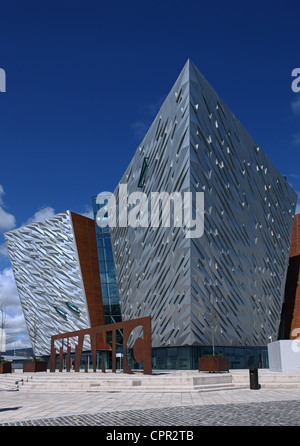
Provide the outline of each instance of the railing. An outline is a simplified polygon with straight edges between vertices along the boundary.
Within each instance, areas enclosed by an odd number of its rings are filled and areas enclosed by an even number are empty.
[[[59,351],[59,371],[62,372],[63,357],[66,346],[66,369],[68,373],[71,368],[71,350],[70,339],[76,337],[78,340],[75,350],[75,372],[79,372],[84,339],[85,335],[90,337],[91,351],[93,367],[93,371],[96,372],[96,351],[99,346],[99,338],[103,349],[112,351],[112,372],[116,374],[116,334],[117,330],[123,330],[123,373],[133,373],[128,363],[127,356],[127,342],[130,334],[135,327],[143,326],[143,338],[139,337],[136,340],[133,347],[134,359],[139,363],[144,362],[144,374],[152,374],[152,360],[151,337],[151,316],[142,318],[114,323],[66,333],[54,335],[51,339],[50,372],[55,372],[56,354],[55,342],[61,340],[61,345]],[[106,344],[106,332],[112,332],[112,347]],[[105,372],[104,362],[102,357],[102,371]]]

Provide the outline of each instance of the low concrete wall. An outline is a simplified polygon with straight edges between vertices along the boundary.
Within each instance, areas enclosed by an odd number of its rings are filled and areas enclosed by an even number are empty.
[[[300,373],[300,340],[282,340],[274,342],[268,344],[269,368],[271,371],[287,373]]]

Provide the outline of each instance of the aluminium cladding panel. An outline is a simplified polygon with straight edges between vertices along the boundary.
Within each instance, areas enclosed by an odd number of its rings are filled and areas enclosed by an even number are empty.
[[[120,305],[123,321],[145,316],[152,316],[152,347],[183,345],[190,343],[190,256],[190,240],[184,237],[183,228],[165,227],[160,228],[151,227],[150,222],[151,207],[150,202],[151,192],[168,192],[189,190],[189,127],[188,114],[189,100],[188,71],[184,68],[139,147],[119,184],[127,184],[128,195],[134,192],[144,192],[148,199],[149,227],[118,227],[110,229],[119,289]],[[145,157],[149,157],[149,164],[143,189],[137,186]],[[118,202],[118,187],[115,193]]]
[[[125,320],[136,317],[152,315],[153,346],[212,345],[212,326],[214,326],[215,345],[235,346],[251,346],[266,345],[269,336],[276,338],[280,318],[296,200],[296,195],[234,115],[193,64],[188,60],[120,182],[127,184],[128,193],[138,191],[138,181],[144,158],[150,158],[143,191],[148,195],[154,191],[204,192],[205,212],[204,235],[199,239],[187,239],[180,228],[111,228],[122,315]]]
[[[199,239],[192,239],[191,249],[192,259],[192,327],[195,343],[200,344],[208,344],[211,338],[211,323],[215,328],[214,338],[216,345],[251,346],[266,345],[270,339],[276,339],[278,334],[295,208],[297,197],[286,181],[230,110],[192,63],[190,69],[190,127],[191,149],[190,158],[191,192],[205,191],[205,223],[204,236]]]
[[[18,292],[30,338],[36,355],[45,355],[50,354],[50,348],[51,336],[60,333],[84,329],[90,327],[90,322],[81,271],[70,212],[66,211],[49,218],[42,222],[34,223],[16,229],[5,234],[5,238]],[[55,307],[59,307],[66,314],[66,318],[56,311]],[[69,308],[67,303],[74,305],[80,312],[76,312]],[[85,343],[86,349],[89,343]]]

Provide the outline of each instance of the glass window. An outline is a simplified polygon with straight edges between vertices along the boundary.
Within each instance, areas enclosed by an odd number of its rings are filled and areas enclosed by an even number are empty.
[[[109,291],[109,295],[110,297],[114,297],[118,296],[118,289],[116,284],[114,283],[110,284],[108,286]]]
[[[101,273],[106,273],[106,269],[105,264],[106,266],[105,262],[101,261],[100,263],[99,261],[99,268]]]
[[[107,282],[107,275],[104,273],[100,272],[100,277],[101,285],[104,284],[108,283]]]
[[[142,167],[138,184],[139,185],[137,186],[142,188],[144,186],[146,174],[148,168],[149,162],[149,158],[145,156]]]
[[[175,347],[171,348],[167,348],[167,352],[166,350],[167,356],[167,369],[176,369],[177,367],[177,350],[179,350]]]
[[[105,259],[104,251],[101,247],[99,250],[98,248],[98,258],[101,264],[102,261],[103,263]]]
[[[104,245],[106,249],[112,249],[111,241],[110,237],[107,237],[108,234],[106,234],[106,235],[102,237],[102,239],[103,247]]]
[[[105,249],[105,247],[103,241],[103,237],[100,237],[100,240],[98,244],[97,242],[98,249],[100,249],[104,251]]]
[[[112,250],[110,249],[105,249],[105,257],[107,261],[113,261],[113,257]]]
[[[106,275],[106,279],[107,283],[114,284],[116,283],[115,275],[112,273],[108,273],[107,271]]]
[[[114,311],[120,311],[118,310],[117,309],[119,303],[119,299],[116,295],[116,297],[111,297],[110,299],[110,303],[112,306],[113,309],[114,307]]]
[[[106,264],[106,266],[107,272],[112,273],[115,275],[115,270],[114,263],[110,261],[109,260]]]
[[[101,283],[102,299],[103,297],[103,299],[108,297],[108,293],[107,286],[105,283]]]

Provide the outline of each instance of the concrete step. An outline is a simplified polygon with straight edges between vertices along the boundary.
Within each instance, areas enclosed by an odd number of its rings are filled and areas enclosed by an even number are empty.
[[[0,390],[7,390],[5,391],[16,390],[17,388],[16,379],[10,378],[2,379],[4,378],[0,379]]]
[[[265,387],[271,388],[279,386],[281,387],[285,386],[286,387],[300,387],[300,374],[292,374],[274,373],[270,373],[262,372],[258,371],[258,381],[262,388]],[[243,373],[245,374],[239,373],[232,373],[232,384],[245,384],[250,382],[249,374]]]
[[[289,383],[291,382],[295,383],[300,384],[300,377],[293,378],[279,377],[269,377],[263,376],[265,377],[258,376],[258,378],[259,382],[267,384],[270,383],[275,383],[273,384],[280,383]],[[249,382],[249,377],[241,377],[237,378],[233,377],[232,380],[233,383],[245,383]]]
[[[243,371],[230,371],[230,373],[208,373],[193,371],[189,373],[159,373],[151,375],[145,375],[137,373],[132,375],[120,373],[105,373],[99,372],[79,373],[72,372],[54,373],[45,372],[35,373],[16,373],[0,375],[0,390],[16,390],[24,392],[118,392],[131,392],[138,393],[142,392],[179,393],[190,392],[188,393],[241,389],[250,388],[249,375],[248,369]],[[259,370],[258,375],[259,384],[261,388],[300,388],[300,374],[294,374],[270,373],[264,370]]]
[[[96,373],[86,374],[68,374],[59,373],[55,374],[43,374],[19,375],[15,377],[15,386],[19,391],[26,392],[83,392],[108,392],[112,393],[121,392],[156,392],[164,393],[205,392],[219,390],[232,390],[236,388],[244,388],[245,384],[233,385],[231,374],[197,374],[192,376],[146,375],[134,376]]]
[[[174,386],[148,386],[132,387],[118,386],[120,387],[105,386],[94,384],[88,385],[69,385],[67,388],[63,385],[57,385],[52,387],[48,386],[43,386],[43,392],[91,392],[114,393],[120,392],[121,393],[194,393],[238,389],[249,387],[242,385],[224,384],[206,385],[193,387],[187,386],[182,387]],[[25,385],[19,387],[19,390],[23,392],[41,392],[41,387],[36,385]]]
[[[9,390],[16,389],[20,391],[42,392],[64,392],[68,391],[109,392],[190,392],[209,391],[247,387],[248,383],[244,382],[233,384],[231,373],[221,374],[206,374],[206,373],[178,376],[168,374],[148,375],[141,375],[105,374],[101,373],[48,373],[26,374],[21,373],[8,375],[4,378],[0,379],[0,388]]]

